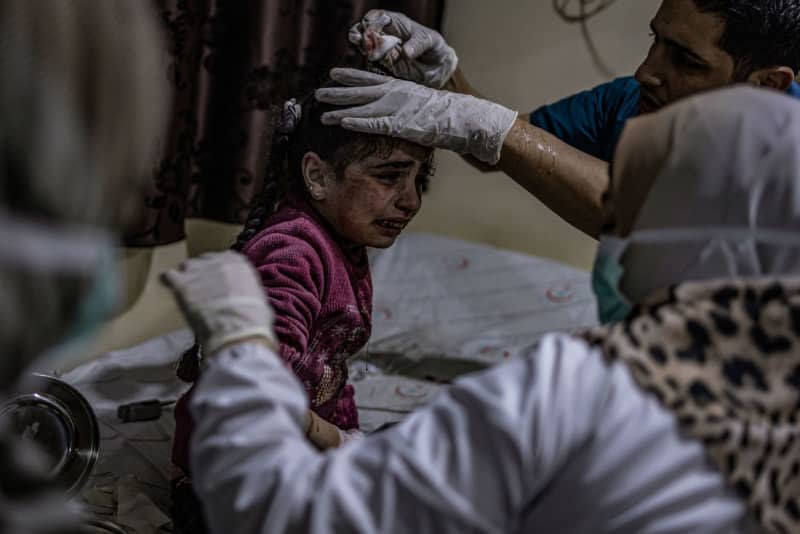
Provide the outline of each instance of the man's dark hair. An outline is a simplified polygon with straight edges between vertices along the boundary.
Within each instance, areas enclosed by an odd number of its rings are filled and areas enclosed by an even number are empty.
[[[693,0],[698,9],[702,12],[716,15],[724,21],[725,29],[718,46],[733,58],[735,65],[734,75],[737,80],[742,80],[755,70],[772,66],[789,66],[796,74],[800,68],[800,0]]]

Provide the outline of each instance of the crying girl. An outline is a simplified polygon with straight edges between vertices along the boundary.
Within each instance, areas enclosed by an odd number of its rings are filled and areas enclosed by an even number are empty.
[[[261,275],[265,291],[275,312],[275,330],[280,343],[279,354],[307,389],[311,410],[307,424],[309,438],[320,448],[336,446],[358,435],[358,416],[352,386],[347,385],[347,360],[365,345],[370,335],[372,287],[366,247],[388,248],[420,209],[422,195],[431,174],[432,150],[405,141],[347,131],[339,127],[322,125],[321,115],[332,108],[315,100],[312,95],[299,104],[292,100],[286,103],[272,145],[266,187],[233,248],[247,256]],[[176,406],[176,434],[173,450],[173,464],[188,474],[189,443],[193,422],[187,408],[189,392]]]

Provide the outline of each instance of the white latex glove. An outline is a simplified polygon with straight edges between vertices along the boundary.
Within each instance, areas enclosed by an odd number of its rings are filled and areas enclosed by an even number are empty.
[[[430,87],[439,88],[444,86],[457,68],[458,60],[456,53],[446,42],[440,33],[418,23],[401,13],[376,9],[368,11],[361,21],[350,29],[349,40],[358,46],[370,61],[377,61],[397,77],[417,82]]]
[[[160,279],[173,293],[181,310],[204,350],[204,354],[212,355],[221,348],[234,342],[257,337],[261,338],[273,347],[277,345],[273,328],[273,313],[266,300],[260,277],[245,257],[235,252],[227,252],[206,254],[187,261],[177,268],[163,273]]]
[[[347,129],[361,132],[402,138],[422,145],[452,150],[461,154],[471,154],[480,160],[493,165],[499,161],[504,141],[517,116],[517,112],[486,100],[467,95],[433,89],[414,83],[355,69],[337,69],[331,71],[331,78],[347,87],[320,88],[315,93],[317,100],[334,105],[358,106],[324,113],[321,119],[324,124],[341,126]]]

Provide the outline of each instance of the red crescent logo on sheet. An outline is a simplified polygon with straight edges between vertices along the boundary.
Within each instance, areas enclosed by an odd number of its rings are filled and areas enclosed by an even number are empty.
[[[391,320],[393,316],[392,312],[389,308],[383,307],[379,307],[374,310],[374,314],[376,318],[383,320]]]
[[[569,303],[574,298],[574,289],[569,285],[563,285],[561,286],[555,286],[547,290],[546,295],[547,299],[551,302],[559,304]]]
[[[406,398],[422,398],[427,396],[428,392],[427,388],[423,385],[411,384],[402,384],[397,386],[395,392],[398,396]]]

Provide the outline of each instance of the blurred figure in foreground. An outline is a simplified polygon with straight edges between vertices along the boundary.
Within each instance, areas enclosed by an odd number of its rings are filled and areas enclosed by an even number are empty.
[[[11,394],[31,363],[45,353],[52,363],[62,365],[71,352],[65,348],[90,331],[114,309],[116,286],[113,260],[115,236],[130,215],[155,152],[165,110],[160,60],[161,40],[149,3],[125,0],[3,0],[0,4],[0,312],[0,397]],[[55,489],[50,487],[38,453],[0,430],[0,533],[74,532],[74,519]]]

